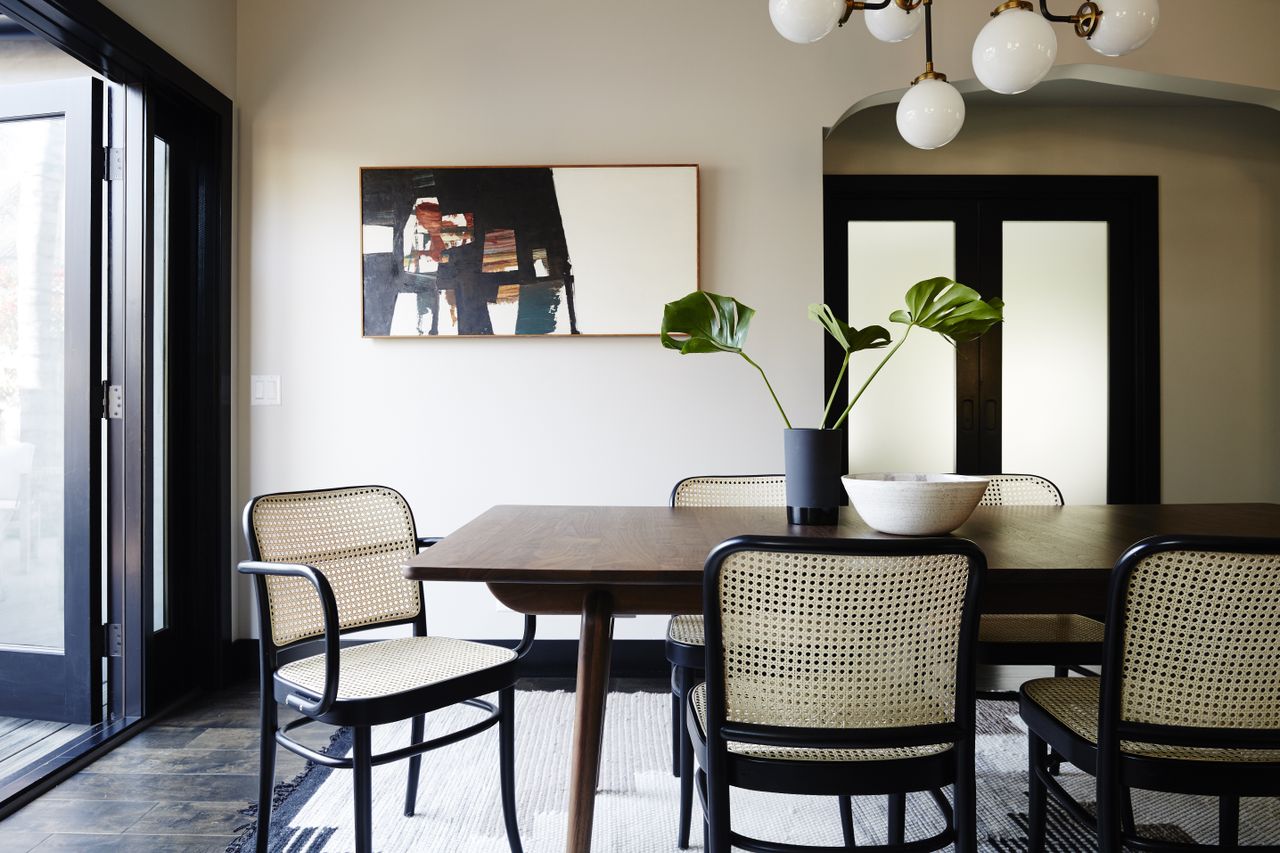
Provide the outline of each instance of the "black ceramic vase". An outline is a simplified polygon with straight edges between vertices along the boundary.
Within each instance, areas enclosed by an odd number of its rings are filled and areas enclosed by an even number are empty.
[[[839,508],[843,501],[842,483],[840,478],[845,434],[844,430],[806,429],[785,429],[784,444],[787,512],[789,524],[818,525],[834,525],[838,523]]]

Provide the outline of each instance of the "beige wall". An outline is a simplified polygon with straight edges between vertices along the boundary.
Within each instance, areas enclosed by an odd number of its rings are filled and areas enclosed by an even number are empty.
[[[226,95],[234,98],[236,90],[236,0],[102,0],[103,4]],[[272,0],[254,0],[267,5]]]
[[[1274,331],[1280,300],[1280,113],[1259,107],[1229,106],[1017,109],[1003,104],[970,109],[962,136],[944,149],[926,154],[904,147],[897,137],[891,108],[881,106],[857,115],[835,132],[825,146],[825,172],[836,174],[1046,174],[1157,175],[1160,181],[1162,474],[1166,502],[1280,500],[1280,345]]]
[[[237,101],[240,119],[240,388],[251,372],[282,375],[284,406],[241,410],[239,493],[372,481],[395,484],[409,496],[424,533],[447,533],[489,505],[502,502],[660,504],[676,478],[695,472],[774,470],[781,468],[780,421],[756,375],[739,359],[676,356],[651,339],[381,341],[360,339],[358,168],[363,165],[423,165],[696,162],[702,165],[702,287],[734,295],[759,310],[748,351],[767,368],[796,424],[813,423],[820,409],[821,337],[804,310],[821,296],[822,129],[868,94],[905,85],[920,69],[922,44],[880,45],[858,24],[811,48],[790,45],[772,31],[763,2],[662,0],[644,5],[573,0],[501,5],[391,0],[359,8],[332,0],[246,0],[238,5]],[[1233,13],[1206,16],[1193,0],[1165,0],[1165,25],[1150,45],[1118,64],[1142,70],[1270,87],[1279,70],[1269,34],[1280,29],[1280,5],[1269,0],[1229,0]],[[516,632],[515,619],[497,613],[483,591],[466,587],[431,590],[433,629],[475,637]],[[968,50],[987,16],[962,3],[938,8],[939,68],[969,77]],[[1063,32],[1060,63],[1098,59]],[[620,625],[619,636],[657,636],[659,623],[644,620]],[[573,625],[551,622],[544,635],[571,636]],[[1192,357],[1168,368],[1205,370]]]

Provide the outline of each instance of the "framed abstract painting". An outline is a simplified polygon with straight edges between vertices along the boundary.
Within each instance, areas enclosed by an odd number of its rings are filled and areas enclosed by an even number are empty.
[[[645,166],[437,167],[367,167],[360,170],[362,225],[362,330],[364,337],[415,337],[597,335],[656,335],[664,305],[698,288],[698,167],[694,165]]]

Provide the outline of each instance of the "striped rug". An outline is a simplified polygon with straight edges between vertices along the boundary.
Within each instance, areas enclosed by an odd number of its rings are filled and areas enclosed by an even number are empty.
[[[498,793],[496,731],[425,755],[415,817],[403,817],[402,803],[407,767],[404,762],[374,769],[374,848],[382,853],[507,853]],[[644,853],[675,850],[678,782],[670,773],[670,700],[664,693],[612,693],[608,700],[601,788],[597,796],[593,850]],[[566,829],[573,694],[561,692],[520,691],[517,695],[517,786],[522,839],[526,853],[561,853]],[[980,701],[977,752],[979,836],[984,851],[1025,851],[1026,799],[1025,730],[1011,701]],[[278,786],[270,839],[271,853],[333,853],[353,850],[350,772],[313,767],[296,779]],[[840,845],[837,803],[831,798],[779,796],[733,790],[734,829],[756,837],[809,844]],[[1134,796],[1137,821],[1144,834],[1168,841],[1216,841],[1216,802],[1209,799],[1137,791]],[[1280,800],[1243,800],[1241,843],[1280,843]],[[1097,849],[1093,837],[1051,806],[1048,849],[1053,853],[1078,853]],[[856,835],[861,844],[885,843],[885,798],[855,798]],[[908,839],[934,833],[940,823],[928,796],[911,796],[908,802]],[[452,709],[428,716],[428,734],[446,732],[475,719],[476,710]],[[375,752],[401,746],[408,741],[408,724],[376,728],[373,739]],[[1085,802],[1092,798],[1092,779],[1064,764],[1063,783]],[[227,851],[237,853],[254,850],[255,827],[251,822]],[[350,738],[343,731],[334,735],[334,750],[349,752]],[[695,822],[693,849],[701,849],[701,833]]]

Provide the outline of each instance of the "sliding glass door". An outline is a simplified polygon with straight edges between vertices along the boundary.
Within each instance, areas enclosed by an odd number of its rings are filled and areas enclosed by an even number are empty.
[[[103,719],[101,585],[101,419],[112,401],[101,380],[102,309],[103,91],[101,80],[83,78],[0,88],[0,270],[0,716],[86,724]]]

